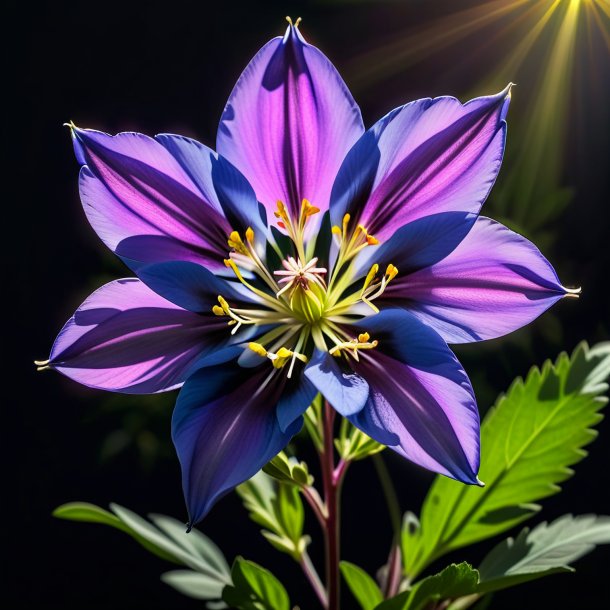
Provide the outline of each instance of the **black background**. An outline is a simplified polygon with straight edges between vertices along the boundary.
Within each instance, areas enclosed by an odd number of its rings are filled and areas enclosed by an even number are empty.
[[[323,49],[341,71],[353,56],[402,28],[418,26],[452,8],[453,1],[376,3],[372,2],[125,2],[8,2],[9,13],[2,26],[5,51],[4,101],[13,107],[4,115],[4,215],[5,275],[13,276],[3,297],[10,310],[5,316],[3,430],[4,434],[3,539],[2,597],[13,608],[202,608],[159,582],[158,575],[169,568],[120,533],[103,527],[53,520],[51,510],[65,501],[84,500],[106,505],[113,500],[140,513],[159,512],[185,518],[177,461],[166,446],[172,398],[157,404],[157,415],[143,424],[152,444],[161,442],[154,460],[144,461],[134,448],[110,460],[99,457],[105,437],[116,427],[117,412],[99,416],[100,395],[53,374],[35,374],[32,359],[45,357],[57,331],[90,290],[109,278],[128,274],[108,254],[86,222],[78,201],[77,169],[64,121],[112,132],[132,129],[147,133],[176,132],[195,137],[213,146],[218,118],[236,78],[249,59],[267,39],[284,31],[284,14],[303,16],[303,35]],[[585,294],[578,304],[558,304],[559,336],[548,335],[539,321],[516,338],[456,349],[472,376],[482,412],[514,376],[586,338],[592,343],[607,337],[608,227],[608,114],[593,119],[585,114],[584,124],[573,125],[564,180],[576,188],[576,198],[555,228],[558,238],[548,255],[568,284],[583,284]],[[420,95],[461,94],[476,80],[467,43],[435,60],[412,66],[372,88],[355,91],[367,125],[396,105]],[[382,495],[371,464],[356,464],[347,479],[344,496],[343,557],[373,571],[385,561],[390,535]],[[608,601],[608,546],[579,562],[576,575],[557,576],[496,596],[491,608],[595,608]],[[223,500],[201,526],[231,558],[240,553],[271,568],[283,581],[302,610],[316,607],[296,565],[270,548],[250,522],[234,496]],[[560,495],[544,501],[543,519],[566,513],[610,513],[608,488],[610,427],[602,421],[599,438]],[[403,507],[417,511],[432,476],[386,454]],[[596,76],[608,101],[608,61]],[[458,559],[479,560],[487,545],[460,553]],[[320,561],[320,536],[312,520],[314,561]],[[125,398],[127,411],[147,408],[144,402]],[[447,61],[456,61],[456,72],[446,72]]]

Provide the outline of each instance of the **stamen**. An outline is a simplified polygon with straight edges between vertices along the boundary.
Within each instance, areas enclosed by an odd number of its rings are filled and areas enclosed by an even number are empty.
[[[353,259],[362,249],[368,246],[374,246],[380,244],[379,240],[369,233],[364,225],[358,223],[348,240],[349,231],[348,231],[351,218],[351,214],[347,213],[343,217],[341,227],[335,225],[331,229],[333,235],[337,237],[339,248],[337,259],[329,285],[329,290],[333,285],[340,271],[346,263]],[[336,290],[340,293],[343,290]]]
[[[578,299],[580,296],[582,292],[582,288],[577,288],[574,289],[566,288],[563,289],[566,291],[565,297],[568,298],[574,298]]]
[[[392,264],[389,264],[386,269],[384,276],[379,283],[373,283],[373,282],[378,270],[378,265],[374,264],[371,268],[365,280],[360,296],[361,300],[377,313],[379,312],[379,309],[371,302],[382,295],[390,281],[394,279],[398,273],[397,267]]]
[[[345,354],[353,357],[357,362],[359,359],[358,350],[367,350],[377,348],[379,341],[377,340],[370,341],[370,336],[367,332],[358,334],[358,337],[351,340],[338,343],[328,351],[332,355],[338,357]]]
[[[235,311],[231,309],[226,300],[219,294],[218,299],[220,305],[215,305],[211,308],[215,316],[228,316],[230,319],[227,324],[234,327],[231,331],[231,335],[234,335],[241,326],[243,324],[247,325],[252,324],[257,324],[256,320],[243,316],[238,315]]]
[[[288,362],[297,359],[304,363],[308,363],[308,358],[303,354],[293,351],[292,351],[285,347],[280,347],[278,351],[274,353],[266,350],[263,345],[255,342],[250,342],[247,346],[259,356],[268,358],[271,362],[274,368],[279,369],[283,368]],[[292,363],[288,376],[289,378],[292,372],[293,364]]]

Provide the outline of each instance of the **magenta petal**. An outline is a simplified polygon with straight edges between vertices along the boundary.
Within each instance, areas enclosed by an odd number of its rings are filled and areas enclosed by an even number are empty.
[[[330,61],[316,48],[305,42],[297,28],[289,26],[284,37],[275,38],[262,48],[246,68],[231,94],[220,122],[217,138],[217,150],[243,173],[252,185],[260,202],[271,212],[275,209],[277,200],[282,200],[293,211],[300,209],[301,199],[306,198],[323,211],[328,209],[331,187],[343,158],[364,130],[360,112],[345,84]]]
[[[338,175],[332,198],[331,213],[334,224],[338,224],[346,211],[358,217],[371,233],[382,239],[389,237],[401,226],[427,215],[452,211],[478,213],[497,176],[503,156],[506,126],[504,119],[510,97],[508,88],[494,96],[478,98],[464,104],[451,97],[417,100],[393,111],[374,125],[349,153]]]
[[[479,217],[465,239],[443,260],[410,275],[398,276],[389,286],[380,304],[405,307],[421,320],[434,328],[450,343],[470,342],[498,337],[520,328],[537,317],[567,293],[560,283],[554,269],[534,244],[500,224],[485,217]]]
[[[85,212],[94,229],[109,248],[135,265],[168,260],[186,260],[221,269],[227,250],[226,239],[231,229],[218,198],[212,175],[213,164],[217,158],[214,152],[197,143],[197,154],[184,154],[192,141],[176,138],[175,147],[169,147],[174,141],[171,136],[162,136],[160,141],[135,133],[123,133],[112,136],[97,131],[74,129],[76,156],[87,162],[80,174],[80,193]],[[252,191],[249,198],[251,207],[257,205]]]
[[[110,282],[93,293],[78,309],[59,334],[52,348],[49,365],[74,380],[91,387],[128,393],[154,393],[171,389],[180,385],[206,354],[222,344],[228,335],[225,324],[211,316],[204,317],[176,306],[155,293],[139,280],[130,278]]]

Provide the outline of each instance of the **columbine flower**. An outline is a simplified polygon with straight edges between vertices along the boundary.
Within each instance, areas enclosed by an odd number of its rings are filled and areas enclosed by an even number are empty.
[[[365,132],[358,107],[331,62],[290,23],[284,37],[275,38],[261,49],[238,80],[220,120],[216,152],[191,139],[174,135],[107,134],[71,127],[77,159],[81,163],[80,192],[87,217],[100,237],[138,276],[103,285],[81,305],[54,342],[48,366],[87,386],[130,393],[153,393],[181,387],[172,423],[191,523],[200,520],[218,498],[249,477],[275,456],[301,427],[302,415],[318,391],[359,429],[420,466],[475,485],[479,466],[479,419],[470,380],[447,345],[499,337],[529,322],[571,291],[563,288],[550,264],[531,242],[478,213],[498,173],[503,153],[510,86],[498,94],[462,104],[452,97],[418,100],[395,109]]]

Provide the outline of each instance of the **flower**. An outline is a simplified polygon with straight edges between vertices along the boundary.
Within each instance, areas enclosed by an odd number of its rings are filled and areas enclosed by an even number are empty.
[[[102,240],[138,276],[108,283],[92,294],[64,326],[41,368],[50,367],[85,385],[129,393],[154,393],[181,387],[172,421],[172,435],[181,464],[190,523],[199,522],[220,497],[251,476],[280,451],[301,427],[302,415],[318,392],[342,415],[374,439],[425,468],[471,484],[479,484],[479,419],[474,394],[466,373],[447,344],[496,338],[528,323],[561,298],[574,292],[562,287],[552,267],[531,242],[478,213],[499,171],[503,154],[510,89],[463,104],[451,97],[417,100],[393,110],[365,132],[359,109],[330,60],[303,39],[297,25],[290,22],[284,36],[273,39],[259,51],[238,80],[221,117],[215,152],[197,141],[176,135],[107,134],[70,125],[76,156],[81,165],[80,194],[88,220]]]

